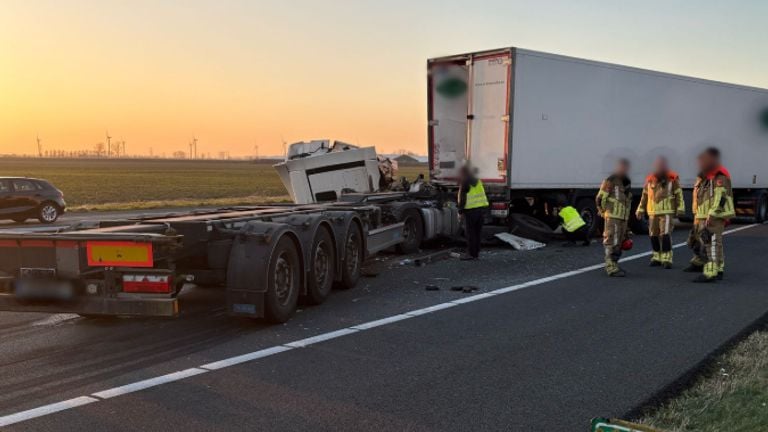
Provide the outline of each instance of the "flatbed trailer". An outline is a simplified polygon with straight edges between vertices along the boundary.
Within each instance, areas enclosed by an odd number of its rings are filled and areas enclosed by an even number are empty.
[[[294,314],[298,303],[319,304],[325,301],[334,286],[347,289],[354,287],[360,277],[361,267],[366,258],[386,249],[396,247],[402,252],[415,252],[422,241],[440,235],[452,235],[459,232],[455,206],[434,197],[418,197],[405,193],[349,194],[340,202],[302,205],[291,204],[241,207],[158,216],[103,221],[87,226],[76,226],[44,232],[26,233],[0,233],[0,311],[75,313],[87,316],[176,316],[179,312],[178,296],[185,284],[223,287],[226,291],[226,307],[229,315],[268,319],[273,322],[285,322]]]

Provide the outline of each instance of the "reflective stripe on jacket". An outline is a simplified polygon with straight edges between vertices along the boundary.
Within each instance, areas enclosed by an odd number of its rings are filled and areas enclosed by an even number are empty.
[[[698,176],[694,189],[694,198],[693,209],[696,219],[706,219],[710,217],[721,219],[729,219],[735,216],[735,212],[730,174],[725,168],[720,167],[715,170],[707,174]]]
[[[466,210],[487,207],[489,206],[489,202],[486,195],[482,181],[478,180],[476,184],[468,189],[466,196],[466,202],[463,208]]]
[[[642,196],[638,209],[638,213],[643,213],[647,212],[649,216],[683,214],[685,213],[685,203],[683,197],[683,192],[677,174],[673,172],[669,172],[665,178],[659,179],[654,173],[647,177]]]
[[[599,212],[604,219],[611,219],[628,220],[632,199],[632,194],[630,190],[631,185],[628,182],[625,186],[624,180],[612,176],[603,181],[601,188],[596,198],[596,205]]]
[[[586,224],[579,213],[573,206],[568,206],[561,209],[559,213],[560,218],[562,218],[563,222],[563,229],[569,232],[574,232],[582,227],[586,225]]]

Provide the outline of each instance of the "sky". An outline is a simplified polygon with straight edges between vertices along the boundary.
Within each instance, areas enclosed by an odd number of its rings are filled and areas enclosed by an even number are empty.
[[[282,154],[282,143],[327,137],[362,145],[375,145],[381,153],[403,149],[426,155],[426,62],[427,58],[493,48],[513,46],[768,88],[768,1],[650,0],[640,1],[390,0],[65,0],[0,0],[0,153],[36,154],[35,137],[39,135],[45,149],[72,150],[92,149],[108,132],[116,139],[125,139],[128,154],[162,154],[188,150],[187,143],[196,136],[200,154],[227,151],[234,156],[253,155],[258,144],[260,156]]]

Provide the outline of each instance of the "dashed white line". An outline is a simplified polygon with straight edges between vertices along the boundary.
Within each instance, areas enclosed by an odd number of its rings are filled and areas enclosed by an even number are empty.
[[[597,264],[570,271],[463,298],[368,322],[280,345],[233,357],[219,361],[122,386],[95,393],[90,396],[84,396],[0,417],[0,427],[10,425],[111,398],[180,380],[212,371],[218,370],[326,341],[397,322],[504,294],[597,270],[603,268],[603,264]],[[624,258],[622,262],[631,261],[650,256],[652,252],[644,252]],[[728,235],[752,228],[757,225],[748,225],[729,230],[723,235]],[[672,248],[680,248],[687,243],[678,243]]]

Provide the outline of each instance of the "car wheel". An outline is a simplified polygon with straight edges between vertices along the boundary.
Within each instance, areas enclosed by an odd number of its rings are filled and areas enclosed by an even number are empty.
[[[60,212],[58,207],[55,203],[46,202],[41,205],[38,211],[38,219],[41,223],[48,224],[54,223],[60,217]]]

